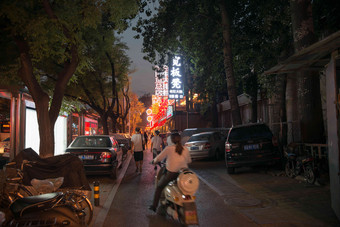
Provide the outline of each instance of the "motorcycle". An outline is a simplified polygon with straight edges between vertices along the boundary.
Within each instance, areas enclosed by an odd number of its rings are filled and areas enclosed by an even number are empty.
[[[2,226],[54,226],[52,227],[61,226],[87,226],[85,219],[86,215],[82,208],[77,209],[73,202],[71,194],[60,192],[56,192],[54,193],[50,193],[33,196],[26,197],[17,199],[11,204],[9,209],[11,214],[7,216]]]
[[[167,186],[163,189],[162,194],[160,200],[160,206],[158,209],[158,213],[162,215],[167,215],[177,221],[184,225],[198,225],[197,209],[195,201],[196,197],[194,195],[198,189],[199,185],[199,180],[197,176],[194,172],[189,169],[182,169],[179,173],[179,175],[176,180],[169,182]],[[165,164],[161,162],[161,168],[158,173],[155,177],[155,186],[156,188],[159,181],[163,171],[165,170]]]
[[[293,178],[299,175],[302,175],[307,183],[311,184],[315,184],[314,183],[316,179],[316,173],[317,173],[316,169],[314,165],[314,158],[310,156],[298,156],[294,153],[291,153],[285,152],[287,161],[285,167],[285,172],[288,177]]]
[[[0,215],[0,223],[4,226],[89,226],[93,217],[93,207],[86,194],[91,192],[87,189],[91,189],[87,182],[81,179],[86,179],[83,168],[79,169],[72,169],[74,171],[67,171],[73,168],[77,168],[81,162],[78,157],[70,155],[63,155],[42,159],[35,155],[32,150],[24,150],[19,153],[14,161],[6,165],[4,171],[5,180],[0,198],[0,205],[1,211],[5,212]],[[30,161],[29,157],[33,157]]]

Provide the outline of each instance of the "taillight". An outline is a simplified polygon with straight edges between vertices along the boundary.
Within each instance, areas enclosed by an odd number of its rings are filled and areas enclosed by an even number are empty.
[[[101,161],[106,161],[106,160],[111,158],[112,156],[113,155],[109,152],[105,152],[101,153],[101,157],[100,155]]]
[[[205,143],[204,148],[205,149],[210,149],[211,148],[211,144],[209,143]]]
[[[272,137],[272,142],[273,146],[278,146],[278,138],[275,136]]]
[[[230,143],[226,143],[225,146],[225,150],[226,152],[230,152],[232,148],[232,145]]]
[[[189,195],[182,195],[182,198],[185,200],[191,200],[191,196]]]

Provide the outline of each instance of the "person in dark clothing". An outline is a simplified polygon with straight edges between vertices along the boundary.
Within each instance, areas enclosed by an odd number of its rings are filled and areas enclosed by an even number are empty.
[[[144,140],[145,138],[144,142],[145,140],[145,145],[146,145],[145,149],[147,149],[148,145],[148,135],[145,130],[144,135]]]

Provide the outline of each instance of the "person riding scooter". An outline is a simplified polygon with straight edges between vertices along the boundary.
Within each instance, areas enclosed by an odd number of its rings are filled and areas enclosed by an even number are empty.
[[[179,175],[179,171],[184,168],[188,168],[188,163],[191,163],[191,159],[190,154],[187,148],[182,146],[181,141],[181,137],[178,132],[171,134],[171,141],[176,145],[171,145],[166,147],[160,154],[153,159],[152,163],[154,164],[159,162],[166,158],[166,167],[157,185],[154,196],[153,203],[149,208],[151,210],[155,212],[157,208],[162,191],[169,182],[176,179]]]

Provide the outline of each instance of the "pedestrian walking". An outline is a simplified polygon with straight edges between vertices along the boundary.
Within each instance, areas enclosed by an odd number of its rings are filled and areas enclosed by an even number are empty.
[[[175,129],[170,132],[172,133],[169,133],[169,134],[166,141],[167,142],[167,146],[176,145],[172,142],[171,138],[171,134],[176,133],[178,133],[178,130]]]
[[[140,128],[136,127],[135,132],[135,134],[133,134],[131,139],[132,145],[131,152],[133,152],[135,162],[136,166],[136,172],[140,174],[142,172],[143,158],[143,152],[145,149],[145,143],[144,138],[140,131]]]
[[[144,137],[146,148],[148,148],[148,135],[146,131],[144,131]]]
[[[160,132],[157,130],[155,131],[155,135],[156,136],[152,137],[151,142],[151,151],[153,154],[153,158],[154,158],[161,152],[162,148],[162,143],[163,141],[161,137],[159,136]],[[154,169],[157,170],[157,166],[155,165]]]

